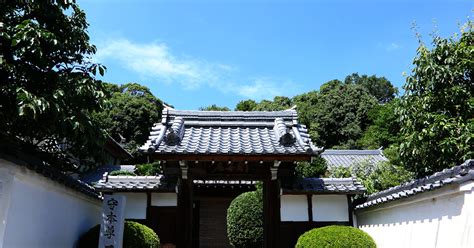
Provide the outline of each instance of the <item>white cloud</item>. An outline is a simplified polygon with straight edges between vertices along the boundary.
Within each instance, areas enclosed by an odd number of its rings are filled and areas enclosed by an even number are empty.
[[[387,46],[386,49],[388,51],[393,51],[401,48],[401,45],[398,44],[394,42],[393,42]]]
[[[283,82],[263,77],[243,80],[250,83],[237,84],[237,76],[238,71],[236,67],[220,63],[212,63],[204,60],[187,57],[180,57],[173,54],[166,44],[158,43],[138,44],[125,39],[116,39],[104,43],[98,46],[98,51],[94,59],[99,62],[104,63],[108,61],[114,61],[119,63],[122,67],[135,73],[140,77],[148,80],[153,79],[162,82],[174,84],[187,90],[193,90],[202,87],[209,87],[217,89],[224,93],[230,93],[237,94],[243,97],[259,100],[272,98],[277,95],[288,94],[285,90],[289,85],[294,85],[290,82]]]

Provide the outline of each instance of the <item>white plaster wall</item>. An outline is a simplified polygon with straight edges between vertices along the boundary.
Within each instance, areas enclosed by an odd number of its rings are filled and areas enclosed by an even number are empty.
[[[313,221],[349,221],[348,204],[346,195],[313,195],[312,199]]]
[[[151,205],[154,206],[177,206],[177,194],[175,193],[152,193],[151,198]]]
[[[47,248],[64,247],[73,247],[81,234],[100,222],[101,210],[101,202],[88,197],[23,167],[16,166],[4,160],[0,160],[0,166],[3,170],[2,175],[2,181],[9,177],[8,187],[3,189],[0,211],[0,215],[4,230],[0,230],[0,248],[16,248],[43,247]]]
[[[146,219],[147,197],[146,193],[117,193],[118,195],[122,195],[126,197],[125,216],[123,216],[127,219]]]
[[[424,193],[402,200],[377,206],[373,208],[357,212],[358,226],[363,230],[373,237],[379,247],[444,247],[448,248],[455,247],[474,247],[474,193],[473,195],[474,182],[470,182],[460,187],[455,185],[430,192]]]
[[[308,212],[308,201],[306,195],[281,195],[281,207],[280,211],[281,215],[281,221],[309,221]]]

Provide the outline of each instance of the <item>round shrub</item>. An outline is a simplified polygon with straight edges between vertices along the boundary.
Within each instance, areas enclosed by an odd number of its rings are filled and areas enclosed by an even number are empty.
[[[243,193],[234,199],[231,203],[227,211],[227,232],[229,241],[234,247],[239,248],[245,247],[246,248],[259,248],[263,246],[263,210],[262,193],[260,189],[256,191]]]
[[[300,236],[296,245],[296,248],[318,248],[322,247],[341,248],[375,248],[376,246],[375,242],[368,234],[361,230],[353,227],[347,226],[328,226],[320,228],[316,228],[306,232]]]
[[[123,243],[123,248],[160,248],[160,243],[159,238],[155,232],[147,226],[131,221],[125,221]],[[100,230],[100,225],[96,225],[87,232],[80,237],[79,239],[77,248],[83,248],[98,247]]]

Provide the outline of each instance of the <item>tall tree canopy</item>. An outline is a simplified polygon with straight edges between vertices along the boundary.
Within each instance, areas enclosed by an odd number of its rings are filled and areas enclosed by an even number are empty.
[[[107,131],[113,138],[119,141],[124,141],[126,148],[132,152],[132,154],[136,154],[138,147],[145,143],[149,135],[150,130],[153,124],[160,121],[163,105],[161,101],[154,96],[148,88],[136,83],[129,83],[120,86],[113,84],[105,84],[107,89],[107,95],[110,103],[108,107],[102,111],[94,114],[95,119],[101,123],[101,127]]]
[[[376,99],[361,85],[353,84],[345,84],[338,80],[333,80],[326,83],[321,86],[317,103],[314,107],[314,112],[309,119],[309,130],[314,142],[319,145],[329,148],[333,147],[350,148],[357,148],[356,142],[362,135],[368,123],[368,113],[377,103]]]
[[[252,111],[256,108],[257,104],[254,100],[249,99],[247,100],[243,100],[238,103],[235,108],[235,111]]]
[[[74,2],[64,1],[4,1],[0,9],[0,20],[3,24],[3,30],[0,34],[3,58],[0,68],[1,81],[0,92],[0,137],[19,141],[33,149],[46,150],[51,154],[59,156],[71,155],[76,159],[99,157],[100,148],[104,135],[90,117],[90,112],[102,110],[104,98],[102,83],[94,79],[95,72],[104,73],[105,67],[90,62],[90,56],[96,52],[95,46],[91,45],[86,30],[88,26],[84,13]],[[78,169],[77,164],[68,164],[64,169],[71,170]]]
[[[204,111],[229,111],[231,110],[227,107],[223,107],[215,105],[217,104],[212,104],[212,105],[205,107],[200,107],[199,110]]]
[[[417,56],[414,60],[414,67],[404,86],[405,93],[401,99],[401,104],[399,111],[401,122],[401,133],[403,141],[400,147],[401,160],[406,167],[416,172],[417,176],[426,175],[460,163],[469,158],[473,158],[474,108],[474,100],[473,96],[474,88],[473,78],[474,74],[474,37],[473,22],[467,22],[461,35],[445,39],[438,36],[434,36],[431,49],[421,43],[417,51]]]
[[[381,103],[385,103],[389,102],[395,98],[398,92],[398,90],[389,80],[384,77],[378,77],[375,75],[370,76],[364,75],[361,76],[357,73],[353,73],[345,78],[344,82],[347,84],[354,84],[361,85],[368,90],[369,93],[373,96]]]

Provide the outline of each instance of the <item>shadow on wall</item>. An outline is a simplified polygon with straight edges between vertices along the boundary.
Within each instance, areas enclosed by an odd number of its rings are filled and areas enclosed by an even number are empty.
[[[422,194],[421,197],[413,197],[397,201],[394,206],[393,203],[384,204],[365,210],[357,211],[359,226],[375,226],[380,225],[384,226],[397,224],[418,223],[424,223],[436,221],[443,219],[451,219],[461,214],[465,200],[465,194],[461,192],[438,197],[431,191],[428,196]]]

